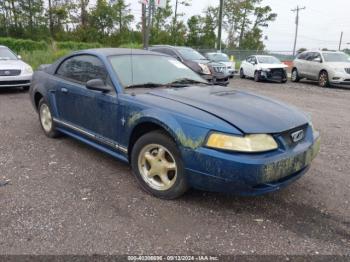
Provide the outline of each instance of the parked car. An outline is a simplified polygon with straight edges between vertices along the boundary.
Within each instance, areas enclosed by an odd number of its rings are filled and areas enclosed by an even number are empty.
[[[153,46],[148,49],[152,51],[157,52],[169,55],[177,59],[197,73],[201,75],[205,79],[215,84],[222,85],[229,85],[229,76],[226,70],[226,66],[220,63],[211,62],[207,59],[201,54],[195,50],[191,48],[187,47],[183,47],[164,45],[156,45],[158,46]]]
[[[257,82],[264,80],[276,82],[280,82],[284,83],[287,82],[287,70],[286,72],[288,66],[284,64],[278,59],[276,57],[263,55],[254,55],[249,57],[241,63],[240,72],[240,77],[243,78],[247,77],[252,78]]]
[[[4,46],[0,46],[0,88],[5,87],[21,87],[25,90],[29,90],[30,82],[32,77],[33,71],[31,67],[20,59],[15,53],[8,48]]]
[[[75,52],[34,73],[30,91],[31,102],[38,113],[41,126],[47,136],[53,138],[62,133],[72,137],[130,164],[138,182],[148,192],[163,199],[172,199],[180,196],[190,187],[204,190],[228,192],[245,195],[257,195],[281,189],[302,176],[308,169],[319,148],[319,133],[313,129],[310,119],[303,113],[294,108],[267,98],[221,86],[211,85],[197,74],[176,59],[166,55],[142,50],[118,49],[97,49]]]
[[[291,80],[294,82],[298,82],[303,78],[318,81],[320,87],[327,87],[333,85],[341,85],[350,86],[350,56],[342,52],[330,51],[307,51],[298,55],[294,62]]]
[[[229,57],[225,54],[220,52],[212,52],[208,53],[205,53],[204,56],[210,61],[216,63],[220,63],[225,65],[226,66],[226,70],[230,78],[232,78],[234,77],[236,64],[234,61],[230,61]]]

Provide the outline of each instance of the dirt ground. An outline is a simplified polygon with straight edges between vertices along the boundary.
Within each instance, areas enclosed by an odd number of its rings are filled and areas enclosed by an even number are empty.
[[[0,181],[11,180],[8,185],[0,187],[0,254],[183,254],[350,254],[350,89],[321,89],[312,83],[286,84],[256,83],[250,80],[233,79],[231,83],[232,87],[275,98],[298,107],[312,115],[315,127],[320,131],[322,138],[321,152],[306,175],[285,190],[260,197],[237,197],[192,190],[179,200],[173,201],[159,200],[144,193],[138,186],[127,165],[70,138],[48,139],[42,132],[36,115],[29,101],[28,94],[21,91],[0,90]]]

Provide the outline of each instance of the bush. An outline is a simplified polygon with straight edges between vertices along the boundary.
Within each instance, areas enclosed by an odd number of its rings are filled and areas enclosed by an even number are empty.
[[[46,42],[42,41],[35,41],[23,39],[17,39],[6,37],[0,37],[0,45],[3,45],[18,53],[22,51],[29,51],[29,52],[37,50],[46,50],[48,49],[48,45]]]
[[[70,53],[72,51],[70,50],[65,50],[67,49],[59,50],[54,50],[51,48],[47,49],[49,50],[36,50],[31,52],[25,51],[20,52],[20,56],[21,55],[23,60],[32,66],[34,70],[38,68],[40,65],[45,64],[50,64],[52,63],[61,57],[66,55]]]
[[[89,43],[79,42],[67,41],[65,42],[56,42],[56,48],[59,49],[60,49],[79,50],[97,48],[101,48],[102,46],[101,44],[97,43]]]

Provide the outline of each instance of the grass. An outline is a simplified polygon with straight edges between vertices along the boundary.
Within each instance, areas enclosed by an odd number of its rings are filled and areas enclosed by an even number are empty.
[[[40,65],[45,64],[50,64],[57,60],[57,59],[70,53],[72,51],[67,49],[59,50],[54,50],[50,48],[47,50],[36,50],[31,52],[27,51],[24,51],[20,52],[20,54],[23,60],[24,61],[33,67],[35,71]]]

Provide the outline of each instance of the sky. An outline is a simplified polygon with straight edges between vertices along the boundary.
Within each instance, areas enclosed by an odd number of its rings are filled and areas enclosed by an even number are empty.
[[[341,32],[344,31],[343,40],[343,48],[347,47],[350,48],[350,17],[349,13],[350,7],[350,0],[263,0],[263,5],[270,5],[273,11],[278,14],[276,21],[271,23],[268,28],[264,29],[264,38],[267,37],[264,41],[267,49],[271,51],[291,51],[293,47],[295,31],[295,13],[290,11],[298,6],[307,8],[304,10],[300,11],[299,30],[299,35],[297,45],[297,49],[301,48],[314,49],[326,48],[333,49],[338,49]],[[192,6],[182,8],[181,12],[185,13],[185,19],[193,15],[200,14],[208,5],[217,6],[220,0],[192,0]],[[138,0],[127,0],[131,5],[132,12],[136,17],[141,16],[141,6]]]

